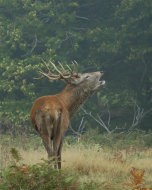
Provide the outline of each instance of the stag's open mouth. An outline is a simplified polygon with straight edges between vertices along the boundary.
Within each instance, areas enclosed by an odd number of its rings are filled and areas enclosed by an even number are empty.
[[[99,80],[97,84],[97,86],[101,86],[105,85],[105,80]]]
[[[101,86],[105,85],[105,81],[103,80],[98,80],[96,85],[94,89],[95,90],[96,90]]]
[[[101,79],[103,75],[103,73],[101,72],[96,72],[94,73],[95,75],[95,82],[94,80],[95,84],[95,87],[94,85],[93,91],[97,90],[99,87],[104,85],[106,83],[104,82],[106,81],[102,80]]]
[[[97,85],[102,86],[100,85],[105,85],[105,80],[99,80],[102,78],[103,74],[103,72],[101,72],[98,76],[97,81],[98,79],[97,83],[98,81]]]
[[[105,85],[106,81],[105,83],[105,80],[99,81],[100,83],[100,85]]]
[[[94,90],[98,89],[99,87],[105,85],[105,80],[100,80],[103,75],[103,73],[100,73],[97,78],[97,82],[95,87]]]

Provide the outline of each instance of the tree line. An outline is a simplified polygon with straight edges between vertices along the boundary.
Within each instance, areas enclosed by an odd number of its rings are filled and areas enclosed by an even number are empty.
[[[73,126],[76,128],[83,117],[89,127],[96,126],[100,127],[99,123],[87,114],[89,111],[93,117],[103,121],[106,127],[110,130],[117,128],[129,128],[140,127],[146,130],[151,128],[152,114],[152,48],[151,44],[152,28],[151,20],[152,18],[152,0],[86,0],[82,1],[78,0],[58,0],[54,1],[46,0],[20,0],[4,1],[0,2],[0,101],[0,120],[1,126],[5,125],[9,126],[29,126],[29,114],[32,103],[34,99],[40,96],[56,93],[62,89],[64,84],[56,82],[51,83],[45,79],[37,80],[33,79],[38,76],[37,71],[43,67],[43,60],[46,62],[53,61],[57,66],[59,62],[70,65],[74,59],[79,63],[79,72],[86,72],[103,70],[106,83],[105,88],[98,91],[85,106],[85,112],[82,110],[74,120]]]

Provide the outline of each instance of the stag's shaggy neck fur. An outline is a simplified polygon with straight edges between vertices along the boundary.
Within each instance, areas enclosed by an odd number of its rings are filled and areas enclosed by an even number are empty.
[[[69,116],[72,117],[82,104],[86,101],[89,96],[93,94],[93,91],[87,86],[84,87],[83,85],[78,86],[74,86],[70,84],[68,84],[60,95],[62,100],[64,101],[61,103],[64,103],[69,113]]]

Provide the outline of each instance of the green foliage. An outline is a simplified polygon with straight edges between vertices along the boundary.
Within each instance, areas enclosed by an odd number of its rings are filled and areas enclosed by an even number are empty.
[[[54,169],[46,162],[43,163],[34,165],[31,166],[23,164],[11,166],[1,171],[0,176],[1,177],[0,184],[0,189],[6,190],[10,189],[21,190],[19,189],[28,190],[46,190],[50,189],[55,190],[66,190],[68,189],[75,190],[77,189],[77,185],[76,181],[73,176],[68,173],[66,172],[68,171],[60,171],[60,172]]]

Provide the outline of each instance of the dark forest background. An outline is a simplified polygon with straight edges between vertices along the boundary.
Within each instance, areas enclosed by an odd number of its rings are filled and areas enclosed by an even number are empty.
[[[2,131],[6,131],[10,129],[20,129],[23,131],[31,131],[29,116],[30,110],[33,102],[37,97],[55,93],[60,91],[65,85],[61,82],[50,83],[47,79],[35,80],[33,78],[38,76],[38,71],[43,65],[43,60],[47,62],[53,61],[57,66],[59,62],[70,65],[74,59],[79,63],[79,72],[89,72],[99,70],[104,71],[104,79],[106,83],[105,87],[100,89],[84,106],[85,111],[81,110],[73,119],[72,126],[76,129],[82,124],[89,128],[99,128],[103,131],[116,131],[137,129],[140,130],[148,130],[152,128],[152,0],[146,0],[65,0],[13,0],[9,1],[1,0],[0,3],[0,127]]]

